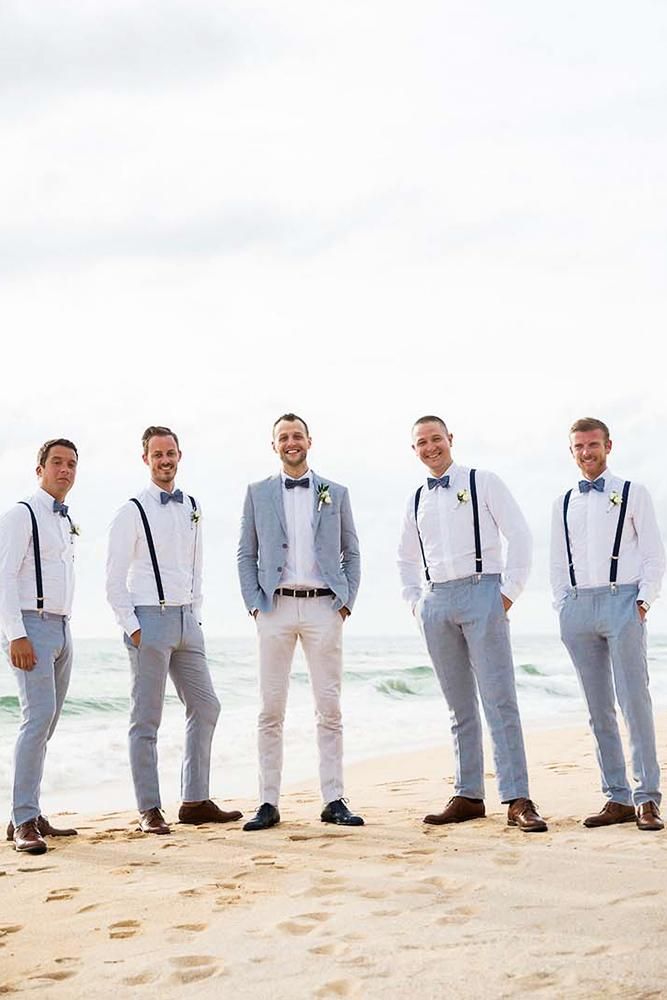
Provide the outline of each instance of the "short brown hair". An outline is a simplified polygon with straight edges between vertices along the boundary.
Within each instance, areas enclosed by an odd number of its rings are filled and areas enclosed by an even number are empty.
[[[434,415],[424,415],[415,421],[412,426],[412,430],[414,431],[414,428],[420,424],[431,422],[435,422],[441,425],[447,434],[449,433],[447,426],[445,422],[441,417]]]
[[[280,415],[274,422],[272,429],[273,434],[277,425],[283,420],[290,422],[298,421],[302,423],[305,429],[306,436],[309,437],[309,430],[306,421],[301,417],[292,412],[291,412]]]
[[[179,451],[180,447],[177,435],[169,427],[158,425],[151,425],[142,433],[142,441],[143,453],[145,456],[148,452],[149,443],[151,438],[155,436],[171,436],[174,440]]]
[[[64,447],[73,450],[76,455],[78,460],[78,451],[75,444],[70,440],[63,438],[57,438],[46,441],[39,449],[37,457],[37,463],[38,467],[43,467],[48,457],[50,451],[53,447],[58,446]]]
[[[586,417],[575,421],[570,428],[569,435],[578,432],[585,432],[598,430],[602,431],[606,442],[610,440],[610,434],[608,426],[602,421],[596,418]]]

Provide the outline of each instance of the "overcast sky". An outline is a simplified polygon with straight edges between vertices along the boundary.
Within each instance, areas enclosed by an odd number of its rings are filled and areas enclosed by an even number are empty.
[[[455,458],[499,473],[515,491],[535,533],[536,561],[528,590],[514,612],[516,630],[555,630],[547,584],[546,554],[551,503],[576,472],[567,451],[567,427],[578,415],[599,415],[612,426],[615,471],[648,484],[667,534],[667,483],[664,476],[667,147],[665,136],[667,8],[657,1],[536,4],[530,0],[392,3],[373,1],[251,3],[187,0],[80,2],[6,0],[0,7],[0,300],[2,340],[1,450],[5,507],[33,490],[36,446],[51,435],[71,436],[80,447],[80,473],[70,504],[81,529],[74,631],[85,636],[115,633],[103,594],[104,535],[114,509],[146,480],[138,439],[147,423],[169,423],[180,433],[184,455],[180,484],[200,499],[206,516],[206,626],[210,634],[251,634],[238,591],[234,558],[244,486],[276,470],[269,430],[276,415],[293,409],[308,418],[313,434],[312,466],[321,474],[349,485],[362,545],[365,576],[350,630],[360,633],[412,631],[393,562],[405,500],[422,475],[410,448],[410,424],[422,412],[442,413],[455,435]],[[667,599],[651,613],[655,627],[667,632]]]

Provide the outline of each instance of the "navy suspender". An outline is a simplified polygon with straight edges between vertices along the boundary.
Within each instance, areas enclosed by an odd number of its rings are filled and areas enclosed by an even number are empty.
[[[614,590],[616,586],[620,548],[631,481],[625,481],[623,487],[618,520],[611,558],[609,583]],[[572,556],[567,516],[572,491],[571,489],[564,495],[563,506],[563,519],[570,580],[572,587],[576,587],[576,580]]]
[[[35,563],[36,585],[37,610],[43,612],[44,603],[42,573],[40,548],[38,527],[35,515],[30,505],[25,501],[18,502],[28,508],[32,524],[32,534],[34,558]]]
[[[482,560],[481,539],[479,517],[479,513],[476,484],[476,469],[470,469],[470,488],[472,501],[473,515],[473,521],[475,548],[475,554],[476,566],[475,571],[478,575],[482,573]]]
[[[630,485],[630,481],[625,481],[623,488],[617,528],[614,543],[610,566],[610,585],[615,586],[617,577],[619,556],[621,540],[627,507],[627,503]]]
[[[469,477],[473,516],[473,524],[475,551],[475,574],[482,574],[482,556],[478,501],[476,485],[476,470],[471,468]],[[414,500],[414,509],[415,523],[419,541],[424,567],[426,580],[430,582],[430,576],[425,556],[423,543],[418,523],[418,512],[421,494],[423,489],[423,484],[416,492]]]
[[[143,524],[155,579],[159,602],[161,608],[165,607],[165,597],[158,562],[151,530],[146,514],[142,505],[138,499],[133,497],[129,501],[135,504],[139,511]],[[197,507],[194,497],[188,496],[194,513]]]
[[[568,527],[567,515],[572,489],[571,489],[564,495],[563,508],[563,519],[568,563],[570,582],[572,587],[576,587],[576,580],[572,557],[571,546]]]
[[[414,511],[416,528],[420,545],[422,557],[424,565],[425,576],[426,580],[430,582],[430,576],[425,556],[423,543],[419,529],[417,516],[419,507],[420,497],[423,489],[423,485],[417,489],[414,500]]]

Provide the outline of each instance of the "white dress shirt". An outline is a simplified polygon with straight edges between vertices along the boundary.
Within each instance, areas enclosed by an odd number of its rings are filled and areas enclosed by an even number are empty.
[[[193,510],[188,496],[184,494],[183,503],[172,500],[165,504],[161,503],[161,489],[152,482],[137,495],[150,526],[165,597],[165,604],[171,606],[192,605],[195,617],[200,618],[202,599],[202,527],[201,508],[197,503],[198,521],[193,520]],[[142,605],[160,605],[156,582],[141,515],[135,504],[129,501],[117,513],[110,527],[107,563],[107,597],[118,623],[128,636],[141,628],[134,609]]]
[[[577,589],[608,585],[610,581],[610,566],[620,507],[609,499],[612,493],[621,498],[624,481],[607,469],[601,474],[604,479],[604,492],[592,490],[581,494],[577,480],[572,489],[568,512],[568,525]],[[650,495],[644,486],[631,482],[618,562],[617,584],[639,583],[638,599],[652,604],[658,596],[665,567],[665,552]],[[568,564],[563,517],[563,493],[554,503],[552,519],[551,548],[551,581],[555,608],[560,609],[571,586]]]
[[[469,468],[452,463],[446,471],[450,478],[450,485],[429,490],[425,481],[421,493],[418,514],[418,523],[431,582],[445,582],[475,575],[475,553],[472,506],[469,479]],[[524,588],[530,570],[532,543],[528,525],[517,503],[501,479],[492,473],[478,469],[476,478],[483,566],[483,574],[502,574],[502,593],[513,602]],[[402,596],[413,608],[421,595],[425,581],[424,566],[414,514],[415,491],[410,496],[404,518],[398,554],[398,565],[402,586]],[[500,534],[507,540],[507,554],[504,564]],[[465,490],[467,499],[460,501],[456,494]]]
[[[0,518],[0,624],[8,641],[25,637],[26,632],[21,614],[22,610],[37,610],[37,593],[31,517],[25,506],[17,503]],[[44,602],[44,611],[70,617],[74,590],[74,534],[69,520],[53,510],[54,497],[40,488],[34,495],[26,499],[35,514],[38,526]]]
[[[285,486],[285,480],[290,477],[281,471],[283,501],[287,530],[288,546],[279,585],[294,588],[325,588],[326,586],[317,564],[314,545],[313,518],[315,511],[315,500],[312,471],[308,470],[300,479],[308,477],[309,481],[308,487],[295,487],[288,490]]]

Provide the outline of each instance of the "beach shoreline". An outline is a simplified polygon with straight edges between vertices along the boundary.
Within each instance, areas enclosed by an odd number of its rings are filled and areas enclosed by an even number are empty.
[[[135,811],[67,816],[80,830],[77,838],[51,841],[49,853],[38,858],[18,854],[4,840],[0,852],[0,996],[32,992],[56,998],[162,995],[268,997],[445,997],[460,992],[473,997],[510,997],[536,990],[550,997],[658,997],[667,966],[663,942],[667,924],[661,898],[666,887],[667,834],[641,833],[633,824],[587,831],[580,820],[603,805],[592,741],[584,725],[564,730],[530,730],[527,741],[533,794],[550,825],[547,834],[525,834],[509,827],[488,769],[486,819],[450,827],[427,827],[422,815],[442,806],[451,793],[452,755],[448,746],[395,754],[347,766],[347,787],[352,807],[366,817],[364,829],[335,828],[319,822],[320,798],[315,778],[285,792],[281,801],[282,824],[273,830],[244,834],[240,823],[196,828],[174,825],[171,837],[148,837],[137,832]],[[657,717],[660,760],[667,754],[667,716]],[[249,815],[256,801],[233,801]]]

